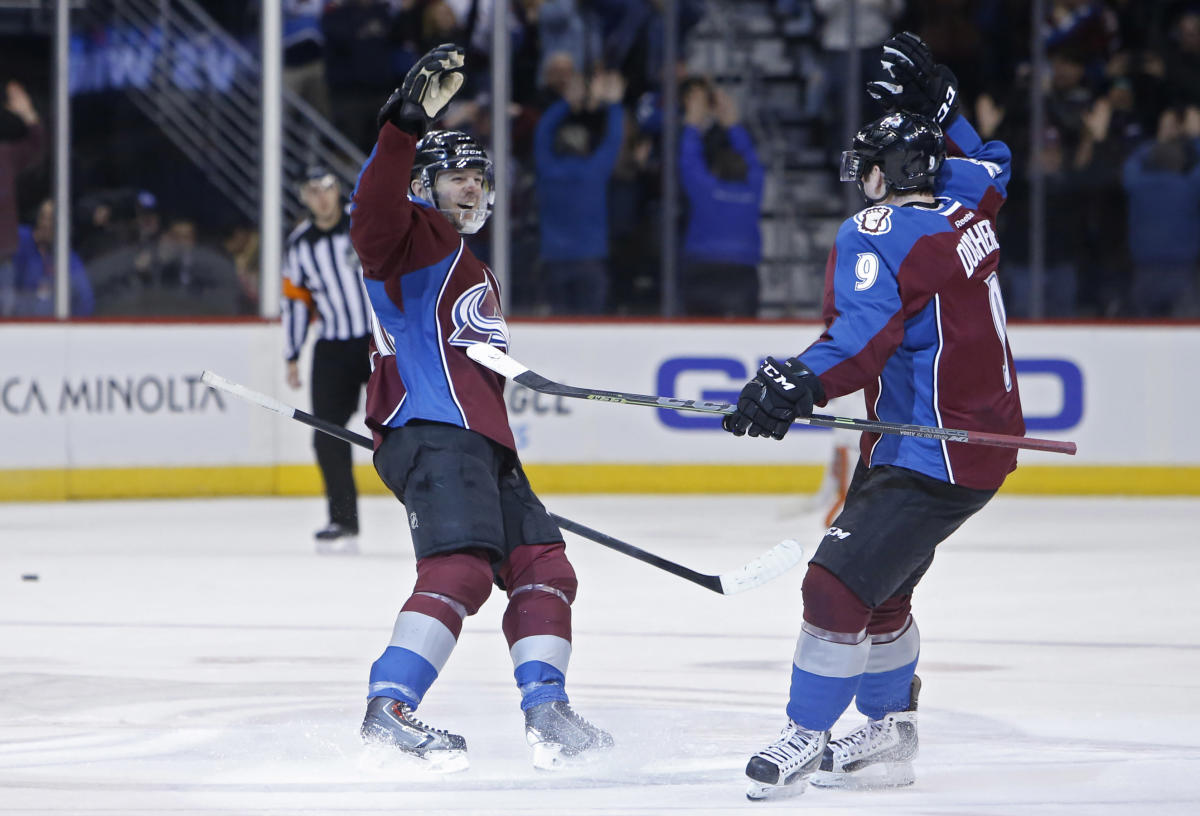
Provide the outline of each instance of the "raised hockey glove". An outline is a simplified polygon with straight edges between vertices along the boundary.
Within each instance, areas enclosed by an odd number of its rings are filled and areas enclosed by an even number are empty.
[[[956,77],[947,66],[935,63],[928,45],[912,32],[902,32],[885,41],[882,48],[881,64],[891,79],[867,83],[867,92],[889,112],[901,110],[931,118],[943,127],[947,127],[957,114],[959,105],[958,84]]]
[[[743,387],[734,412],[725,416],[722,422],[723,428],[736,436],[769,437],[782,440],[796,418],[810,416],[815,402],[823,401],[824,391],[816,375],[805,365],[796,358],[790,358],[781,363],[768,356],[754,378]]]
[[[440,116],[466,80],[463,71],[465,52],[461,47],[447,42],[432,49],[419,59],[406,75],[400,87],[394,90],[379,112],[377,122],[380,129],[388,120],[401,129],[420,137],[429,129],[430,124]]]

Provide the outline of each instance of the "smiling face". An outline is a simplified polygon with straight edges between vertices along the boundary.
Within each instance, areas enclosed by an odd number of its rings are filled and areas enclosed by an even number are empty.
[[[432,202],[455,226],[458,231],[470,234],[478,231],[489,214],[487,181],[484,171],[478,168],[451,168],[437,173],[432,194],[417,179],[412,182],[412,190],[415,195]]]

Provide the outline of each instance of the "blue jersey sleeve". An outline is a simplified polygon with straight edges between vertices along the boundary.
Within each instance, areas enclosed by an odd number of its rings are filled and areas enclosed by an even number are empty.
[[[800,355],[800,359],[818,375],[829,399],[861,389],[878,377],[884,365],[903,337],[903,307],[896,269],[888,259],[906,257],[909,248],[900,235],[870,236],[864,233],[857,222],[864,214],[860,214],[842,225],[835,245],[832,275],[832,303],[827,303],[827,327],[820,339]],[[863,212],[878,214],[891,208],[875,207]],[[880,223],[887,224],[889,216],[885,215]]]
[[[967,119],[960,114],[947,130],[948,156],[938,174],[935,190],[937,195],[954,198],[973,209],[979,209],[989,192],[997,194],[1000,201],[1004,200],[1011,175],[1012,154],[1005,142],[996,140],[984,142]]]

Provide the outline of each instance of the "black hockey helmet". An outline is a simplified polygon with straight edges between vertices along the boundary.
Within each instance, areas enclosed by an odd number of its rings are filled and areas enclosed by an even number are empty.
[[[840,180],[858,182],[861,189],[863,177],[873,165],[880,166],[889,190],[895,192],[910,192],[933,187],[934,179],[945,157],[946,151],[945,137],[940,126],[930,118],[902,111],[897,111],[867,124],[855,136],[851,150],[845,151],[842,156]]]
[[[490,216],[494,200],[494,181],[493,164],[483,149],[473,137],[460,131],[439,130],[427,133],[417,144],[410,180],[419,180],[433,199],[432,203],[456,225],[460,232],[471,234],[478,231]],[[483,174],[483,195],[475,211],[443,208],[436,199],[435,184],[438,173],[454,169],[480,169]]]

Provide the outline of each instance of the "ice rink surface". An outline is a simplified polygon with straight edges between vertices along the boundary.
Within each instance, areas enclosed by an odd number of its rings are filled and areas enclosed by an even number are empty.
[[[436,776],[404,765],[370,765],[358,740],[369,666],[387,642],[394,617],[413,581],[413,560],[401,506],[388,498],[364,498],[361,556],[315,556],[310,533],[324,522],[322,500],[311,498],[0,505],[0,814],[163,815],[215,814],[710,814],[789,811],[816,814],[1063,814],[1073,816],[1200,814],[1200,500],[1039,499],[1001,496],[947,542],[917,593],[915,612],[923,634],[920,756],[913,788],[871,793],[810,790],[797,800],[746,802],[742,772],[748,756],[774,738],[783,724],[790,663],[800,620],[802,566],[765,587],[727,598],[568,534],[568,549],[581,579],[568,687],[577,710],[612,731],[620,749],[601,763],[557,775],[532,769],[500,621],[504,601],[499,591],[467,625],[457,649],[420,710],[423,720],[467,736],[473,767],[460,775]],[[821,522],[788,497],[550,497],[549,509],[704,572],[732,571],[785,537],[797,537],[811,554]],[[860,721],[853,710],[835,728],[835,736]]]

